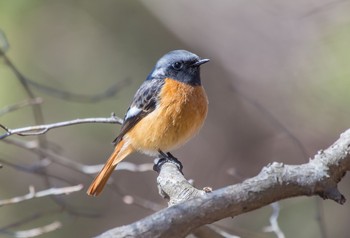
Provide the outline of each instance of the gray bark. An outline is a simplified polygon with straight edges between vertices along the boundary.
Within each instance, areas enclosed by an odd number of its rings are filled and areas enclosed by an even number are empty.
[[[233,217],[254,210],[283,199],[299,196],[313,196],[317,195],[325,199],[330,199],[340,204],[345,203],[345,198],[339,191],[337,185],[350,169],[350,130],[346,130],[334,144],[327,149],[319,151],[308,163],[297,165],[289,165],[275,162],[264,167],[258,175],[241,183],[229,186],[210,192],[204,192],[193,187],[179,171],[177,166],[172,163],[164,163],[157,179],[161,195],[169,200],[169,207],[131,224],[111,229],[98,236],[98,238],[133,237],[158,237],[175,238],[184,237],[198,228],[227,217]]]

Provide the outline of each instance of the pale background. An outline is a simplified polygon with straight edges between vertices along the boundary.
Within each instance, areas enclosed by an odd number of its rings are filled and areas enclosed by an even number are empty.
[[[183,163],[185,176],[194,180],[197,187],[211,186],[215,189],[238,182],[259,172],[264,165],[276,161],[292,164],[303,163],[320,149],[325,148],[336,140],[341,132],[350,127],[349,87],[350,83],[350,1],[301,1],[258,1],[210,1],[206,0],[186,1],[113,1],[109,0],[95,1],[45,1],[41,0],[23,1],[1,1],[0,2],[0,27],[6,34],[11,47],[7,54],[24,74],[36,82],[69,92],[86,95],[100,93],[118,81],[129,80],[114,97],[95,103],[80,103],[62,100],[34,88],[35,95],[43,97],[44,120],[48,123],[87,117],[108,117],[111,112],[123,116],[135,92],[160,56],[173,49],[186,49],[212,61],[202,67],[202,79],[210,101],[207,121],[198,136],[183,147],[173,152]],[[65,227],[41,237],[90,237],[112,227],[130,223],[151,214],[150,210],[134,205],[126,205],[114,189],[108,189],[98,198],[89,198],[84,191],[67,196],[60,196],[73,210],[99,215],[91,217],[69,213],[63,208],[62,212],[48,212],[59,207],[48,197],[0,208],[0,237],[7,237],[4,230],[8,225],[36,214],[49,213],[39,219],[8,230],[23,230],[41,226],[57,219],[63,221]],[[88,124],[52,130],[46,136],[59,147],[60,155],[85,164],[103,163],[113,149],[110,143],[118,133],[119,126],[104,124]],[[316,198],[294,198],[281,202],[280,225],[287,237],[321,237],[318,226]],[[121,171],[113,174],[114,180],[123,193],[166,205],[157,193],[155,172],[135,173]],[[232,219],[226,219],[218,223],[233,234],[243,237],[276,237],[261,230],[269,224],[270,206]],[[5,166],[0,172],[0,199],[26,194],[30,184],[39,189],[46,189],[43,178]],[[327,200],[322,203],[328,237],[348,237],[350,214],[349,203],[342,206]],[[26,96],[17,79],[0,59],[0,108],[24,100]],[[0,159],[23,165],[29,165],[37,161],[35,155],[0,142]],[[12,128],[34,125],[31,109],[27,108],[0,117],[0,123]],[[51,165],[48,171],[66,178],[76,184],[81,183],[87,186],[92,179],[61,166]],[[346,198],[350,198],[349,179],[348,175],[339,185]],[[136,163],[152,162],[152,158],[136,154],[127,160]],[[53,179],[52,183],[58,187],[68,185]],[[308,156],[304,155],[298,141],[305,147]]]

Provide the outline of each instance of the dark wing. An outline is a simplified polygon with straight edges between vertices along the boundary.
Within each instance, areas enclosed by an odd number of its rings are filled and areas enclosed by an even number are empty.
[[[115,145],[119,143],[123,136],[132,128],[143,118],[154,110],[156,107],[157,102],[159,93],[165,81],[157,79],[152,80],[146,80],[140,87],[136,93],[134,97],[133,101],[128,110],[124,118],[124,121],[122,125],[120,133],[116,139],[113,142]]]

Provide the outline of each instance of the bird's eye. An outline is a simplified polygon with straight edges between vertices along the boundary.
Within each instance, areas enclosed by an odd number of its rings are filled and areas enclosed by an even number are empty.
[[[182,69],[183,65],[183,63],[181,62],[174,62],[176,63],[172,64],[173,69],[178,70]]]

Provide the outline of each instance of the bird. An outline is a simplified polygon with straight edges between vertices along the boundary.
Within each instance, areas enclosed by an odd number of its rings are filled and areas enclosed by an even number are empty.
[[[114,150],[102,169],[97,175],[86,192],[89,196],[98,196],[102,191],[112,173],[118,164],[129,155],[135,152],[146,154],[151,156],[158,155],[174,158],[169,151],[177,148],[183,145],[197,133],[204,123],[208,110],[208,100],[207,95],[202,85],[200,74],[200,66],[210,60],[201,58],[195,54],[185,50],[174,50],[167,53],[158,60],[155,66],[136,92],[132,102],[125,115],[119,134],[113,142],[115,146]]]

